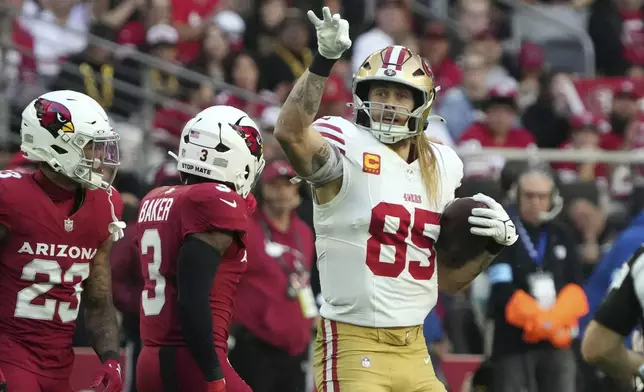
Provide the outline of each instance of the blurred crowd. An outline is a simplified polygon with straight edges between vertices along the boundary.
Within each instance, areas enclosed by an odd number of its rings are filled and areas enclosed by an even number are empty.
[[[336,66],[324,92],[319,115],[351,117],[351,74],[370,53],[391,44],[404,45],[428,59],[440,89],[434,111],[447,122],[431,121],[428,132],[443,143],[472,151],[486,147],[527,149],[556,148],[566,151],[621,151],[644,154],[644,11],[642,0],[531,0],[524,3],[497,0],[11,0],[3,4],[2,34],[2,74],[3,104],[7,106],[9,135],[0,147],[0,168],[29,171],[34,168],[18,154],[21,109],[32,99],[46,90],[71,89],[88,94],[104,106],[121,136],[122,168],[114,186],[125,195],[126,220],[135,218],[139,200],[150,187],[178,183],[176,168],[167,158],[167,150],[176,150],[182,126],[196,111],[214,104],[232,105],[245,111],[262,127],[267,161],[278,161],[285,157],[271,135],[280,107],[298,77],[307,69],[316,50],[314,32],[304,12],[327,5],[350,22],[353,47]],[[572,163],[565,160],[551,164],[565,203],[560,217],[574,234],[585,276],[591,276],[618,236],[642,210],[642,169],[636,164],[613,165],[602,162]],[[484,332],[473,294],[442,298],[426,332],[435,353],[484,353]],[[506,196],[520,163],[507,161],[501,156],[482,155],[464,160],[466,176],[461,192],[464,196],[481,190],[502,200]],[[270,201],[259,219],[278,210],[287,215],[297,211],[303,222],[311,226],[311,196],[306,188],[292,189],[288,183],[275,181],[290,174],[289,168],[272,167],[262,192]],[[254,327],[246,325],[243,332],[261,336]],[[268,251],[256,257],[276,257]],[[311,265],[310,254],[301,264]],[[289,232],[288,223],[277,232]],[[314,266],[311,281],[316,289]],[[257,235],[264,235],[260,224]]]

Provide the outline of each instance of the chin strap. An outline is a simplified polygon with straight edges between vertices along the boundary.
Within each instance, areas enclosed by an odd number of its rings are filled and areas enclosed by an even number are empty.
[[[126,223],[118,219],[115,213],[114,205],[111,198],[113,189],[111,186],[107,191],[108,195],[108,200],[110,205],[110,209],[111,215],[113,221],[108,225],[108,230],[111,235],[112,241],[116,242],[124,237],[124,230],[126,227]]]

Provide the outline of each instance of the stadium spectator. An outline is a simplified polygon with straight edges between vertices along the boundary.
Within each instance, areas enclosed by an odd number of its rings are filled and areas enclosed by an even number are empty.
[[[616,232],[616,226],[609,221],[607,216],[599,207],[587,198],[577,198],[568,203],[567,210],[568,215],[576,234],[576,241],[584,275],[586,279],[592,272],[605,251],[610,248]]]
[[[182,129],[186,122],[197,112],[204,109],[212,104],[214,99],[214,88],[210,82],[204,82],[200,83],[192,81],[184,80],[180,88],[179,103],[171,103],[161,107],[156,111],[153,121],[154,132],[152,138],[158,146],[164,150],[164,156],[168,150],[172,150],[177,148]]]
[[[502,52],[501,42],[498,39],[493,31],[488,29],[481,32],[474,36],[471,42],[465,50],[480,54],[484,59],[486,68],[488,69],[486,84],[487,88],[494,88],[499,86],[517,84],[517,82],[501,64]]]
[[[114,29],[119,34],[125,29],[133,29],[133,26],[143,24],[144,15],[146,10],[146,0],[125,0],[121,1],[111,0],[94,0],[91,2],[92,8],[92,12],[94,19]]]
[[[292,85],[310,65],[312,61],[312,53],[308,46],[309,44],[309,28],[306,17],[300,10],[291,7],[287,12],[279,27],[278,39],[273,48],[273,53],[269,54],[262,62],[262,68],[272,71],[266,73],[265,78],[265,85],[267,89],[274,91],[279,85],[284,84]]]
[[[234,55],[227,62],[225,70],[226,74],[225,79],[226,82],[235,86],[248,92],[257,94],[262,92],[261,89],[260,70],[257,62],[251,54],[246,52],[242,52]],[[248,113],[250,117],[259,119],[265,107],[264,103],[248,100],[230,92],[224,92],[217,97],[217,103],[235,107]]]
[[[570,348],[574,331],[579,318],[587,313],[586,298],[581,287],[581,273],[575,245],[565,228],[553,220],[560,209],[556,205],[561,202],[552,197],[557,194],[554,178],[546,168],[531,168],[520,175],[514,187],[515,195],[513,208],[515,212],[513,219],[519,234],[519,241],[498,256],[488,270],[491,292],[489,301],[494,327],[492,358],[495,365],[494,390],[499,392],[534,391],[566,392],[575,391],[576,366],[574,354]]]
[[[365,58],[374,52],[385,47],[393,45],[406,36],[409,30],[409,24],[410,20],[403,0],[377,0],[376,24],[373,28],[357,37],[352,46],[352,66],[351,68],[354,72],[358,70]]]
[[[229,355],[230,362],[238,373],[255,392],[296,392],[304,390],[305,381],[302,364],[307,358],[313,323],[313,319],[317,316],[317,306],[310,287],[309,277],[314,255],[314,240],[312,231],[294,212],[300,204],[299,186],[288,181],[296,174],[287,161],[272,161],[264,170],[258,199],[260,208],[256,212],[247,234],[248,248],[248,268],[237,288],[235,312],[235,321],[238,325],[234,333],[235,345]]]
[[[420,53],[429,63],[434,74],[436,84],[441,87],[443,93],[451,88],[461,84],[463,78],[461,69],[448,57],[450,45],[443,23],[437,22],[428,22],[425,26],[421,40],[420,49]]]
[[[179,60],[183,63],[189,63],[193,61],[198,57],[200,49],[200,41],[210,25],[214,22],[213,17],[218,10],[219,0],[171,0],[171,13],[172,23],[178,32],[179,37],[178,54]]]
[[[192,67],[196,71],[208,76],[216,82],[220,82],[225,80],[224,60],[230,54],[230,44],[228,39],[221,29],[212,25],[205,33],[201,42],[201,50],[199,56]]]
[[[179,38],[177,30],[169,24],[157,24],[147,29],[146,39],[147,47],[149,54],[167,62],[172,63],[176,62],[177,58],[177,45]],[[147,77],[152,89],[153,94],[157,94],[165,98],[169,98],[176,97],[179,92],[180,85],[177,77],[160,69],[152,68],[147,72]]]
[[[92,43],[82,52],[71,57],[51,86],[51,90],[71,90],[87,94],[101,104],[108,114],[126,118],[138,109],[138,98],[121,89],[115,88],[114,81],[128,84],[134,88],[140,86],[140,78],[137,72],[128,72],[123,69],[114,57],[110,50],[98,44]],[[94,24],[90,29],[90,34],[103,39],[111,41],[115,40],[115,31],[110,27],[103,24]]]
[[[226,11],[222,11],[215,15],[215,26],[222,30],[226,35],[233,52],[238,52],[244,49],[244,43],[243,39],[246,26],[242,17],[235,12],[227,10]]]
[[[517,60],[519,67],[518,108],[523,112],[528,107],[535,103],[540,94],[541,84],[541,80],[544,70],[545,61],[543,49],[537,44],[529,42],[525,42],[521,46]]]
[[[487,88],[485,82],[487,78],[487,69],[483,57],[478,54],[470,53],[464,56],[463,65],[463,85],[452,89],[442,96],[439,100],[438,114],[443,117],[446,121],[447,128],[453,139],[458,140],[464,131],[472,124],[482,119],[484,115],[482,111],[483,104],[487,96]]]
[[[641,21],[644,19],[643,0],[623,0],[618,2],[620,9],[620,16],[622,17],[623,25],[622,45],[624,56],[632,68],[637,68],[641,70],[644,68],[644,26]]]
[[[60,70],[59,61],[83,50],[87,43],[87,34],[90,20],[89,7],[87,3],[70,0],[60,0],[41,2],[26,0],[23,5],[20,21],[22,28],[28,31],[33,39],[33,54],[36,60],[37,70],[41,77],[54,78]]]
[[[535,103],[527,108],[523,114],[521,120],[524,126],[533,134],[536,139],[537,145],[541,148],[557,148],[568,138],[569,122],[569,110],[566,98],[561,91],[560,85],[561,77],[565,74],[552,74],[546,73],[541,76],[540,80],[539,95]]]
[[[516,91],[513,85],[505,86],[493,88],[488,92],[488,97],[484,104],[484,108],[486,115],[483,121],[472,124],[460,137],[459,144],[465,148],[478,149],[482,147],[513,148],[527,148],[535,145],[535,140],[531,133],[525,129],[517,126],[517,114]],[[487,155],[483,157],[474,157],[464,160],[464,170],[466,176],[489,176],[496,178],[506,162],[502,157]]]
[[[266,56],[270,54],[277,43],[277,38],[281,24],[286,16],[288,7],[286,0],[262,0],[259,6],[255,7],[255,11],[246,21],[246,27],[244,38],[244,45],[245,49],[257,52],[262,56]]]
[[[624,148],[624,140],[626,129],[630,122],[636,119],[637,114],[639,110],[638,103],[639,95],[634,85],[631,81],[623,81],[614,93],[611,107],[610,118],[610,123],[612,132],[605,134],[602,140],[602,148],[609,150],[617,150]]]
[[[489,0],[460,0],[457,2],[459,29],[457,30],[458,35],[454,40],[450,48],[451,49],[450,58],[457,58],[464,52],[466,47],[474,37],[484,32],[490,28],[490,19],[491,9]]]
[[[575,150],[598,151],[600,148],[601,134],[609,131],[610,125],[604,120],[589,112],[581,114],[571,117],[570,122],[570,138],[559,147],[565,150]],[[556,162],[552,165],[557,171],[558,175],[562,182],[567,183],[579,180],[582,181],[593,181],[597,180],[606,183],[608,175],[608,168],[605,164],[594,162],[577,163],[565,162]]]

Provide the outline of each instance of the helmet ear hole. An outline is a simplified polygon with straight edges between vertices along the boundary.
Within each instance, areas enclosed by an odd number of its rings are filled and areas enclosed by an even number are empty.
[[[245,171],[244,178],[246,181],[249,177],[250,173],[250,169],[249,165],[246,165],[245,167]]]
[[[220,152],[226,152],[230,150],[230,148],[222,143],[221,142],[215,147],[215,151]]]
[[[56,145],[51,145],[50,147],[58,154],[60,155],[67,154],[68,152],[68,151]]]

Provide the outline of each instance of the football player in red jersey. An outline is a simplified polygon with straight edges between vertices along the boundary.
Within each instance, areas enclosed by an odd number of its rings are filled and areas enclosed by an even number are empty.
[[[121,196],[110,186],[118,166],[118,136],[110,126],[106,113],[96,101],[86,95],[70,91],[54,91],[43,95],[29,104],[22,114],[21,149],[27,158],[40,163],[39,169],[31,174],[0,170],[0,368],[6,379],[7,392],[70,392],[69,378],[74,361],[72,342],[80,301],[84,302],[87,331],[95,349],[104,365],[93,386],[99,391],[122,391],[121,373],[118,361],[119,330],[112,298],[108,256],[112,242],[121,238],[124,225],[118,218],[122,209]]]
[[[250,388],[239,378],[227,360],[227,343],[236,287],[246,267],[245,233],[249,216],[255,206],[250,192],[264,167],[263,144],[257,125],[243,111],[227,106],[215,106],[204,110],[186,124],[182,132],[177,160],[184,185],[155,188],[143,200],[139,212],[137,227],[143,274],[145,281],[141,305],[141,333],[144,345],[137,364],[137,385],[139,392],[251,392]]]

